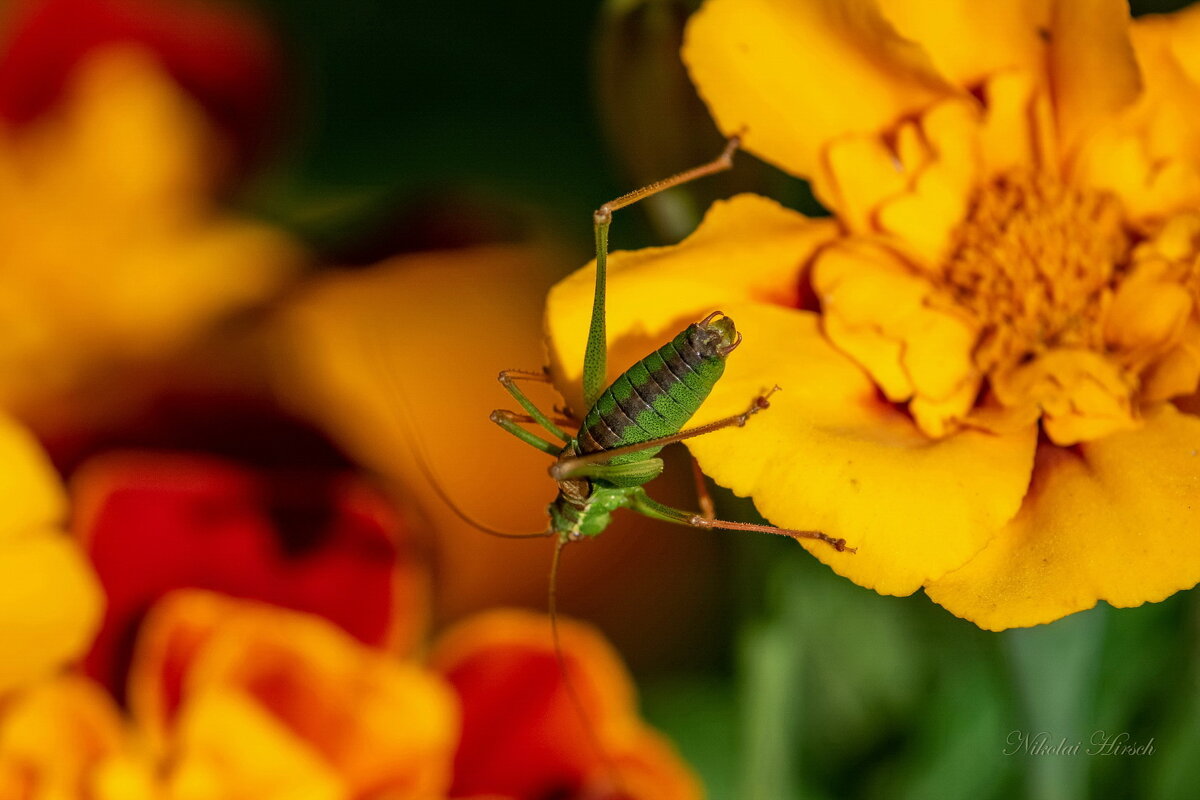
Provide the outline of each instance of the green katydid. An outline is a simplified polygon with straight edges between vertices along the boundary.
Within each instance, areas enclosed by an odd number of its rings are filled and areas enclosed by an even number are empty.
[[[548,529],[525,537],[557,536],[555,567],[564,544],[600,535],[609,525],[612,512],[624,507],[650,518],[700,528],[755,531],[823,541],[839,551],[856,552],[843,540],[815,531],[799,531],[763,525],[715,519],[705,498],[705,514],[668,507],[652,499],[642,486],[662,473],[664,461],[656,456],[662,446],[730,427],[743,427],[753,415],[768,408],[773,389],[754,398],[745,412],[692,428],[684,428],[723,373],[726,357],[742,342],[732,320],[716,310],[626,370],[608,388],[602,388],[606,369],[605,303],[608,236],[613,212],[664,190],[729,168],[740,140],[735,136],[715,160],[629,193],[600,207],[594,214],[596,257],[595,293],[583,369],[583,394],[587,411],[571,436],[557,422],[570,423],[572,419],[553,420],[536,406],[518,386],[517,381],[550,381],[548,374],[506,370],[499,373],[499,381],[527,413],[496,409],[490,419],[510,433],[556,459],[549,470],[560,491],[548,508]],[[521,426],[533,422],[562,443],[552,442]]]

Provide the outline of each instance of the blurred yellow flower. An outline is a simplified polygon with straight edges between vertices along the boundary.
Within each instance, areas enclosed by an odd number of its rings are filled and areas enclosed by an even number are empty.
[[[87,648],[100,622],[104,600],[98,582],[76,542],[63,531],[67,507],[64,491],[47,458],[27,431],[0,414],[0,542],[0,654],[0,695],[37,679],[78,656]]]
[[[28,800],[69,800],[86,797],[90,800],[149,800],[157,796],[146,762],[138,758],[118,709],[102,688],[82,678],[64,676],[38,684],[13,698],[0,715],[0,797]]]
[[[706,471],[786,527],[823,530],[858,547],[857,555],[812,551],[841,574],[885,594],[908,594],[921,587],[952,612],[992,629],[1042,623],[1105,601],[1122,607],[1163,598],[1200,580],[1200,545],[1192,532],[1200,520],[1200,421],[1170,402],[1194,393],[1200,376],[1200,119],[1194,112],[1200,93],[1200,9],[1133,21],[1119,0],[1080,0],[1058,4],[815,0],[709,0],[690,22],[683,54],[694,81],[724,133],[742,132],[745,148],[810,181],[834,220],[810,220],[759,197],[741,196],[715,206],[697,232],[676,247],[618,255],[611,263],[609,333],[616,370],[685,323],[718,307],[735,318],[746,339],[703,413],[705,419],[736,412],[759,390],[778,382],[785,390],[752,426],[696,439],[690,446]],[[555,287],[547,306],[552,362],[564,386],[578,382],[592,278],[586,269]]]
[[[62,103],[52,112],[22,126],[0,129],[0,404],[37,418],[52,413],[45,400],[88,389],[113,391],[112,369],[151,363],[179,350],[221,317],[272,296],[300,264],[301,252],[286,236],[266,226],[229,215],[216,207],[216,183],[224,156],[218,136],[198,105],[177,87],[148,52],[132,46],[110,46],[93,51],[77,67]]]

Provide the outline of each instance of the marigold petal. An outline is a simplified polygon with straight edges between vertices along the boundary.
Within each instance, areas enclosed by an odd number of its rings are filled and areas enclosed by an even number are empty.
[[[608,262],[607,313],[609,381],[683,327],[727,303],[747,299],[790,305],[798,304],[805,267],[817,249],[837,236],[837,224],[830,220],[811,220],[761,196],[744,194],[713,204],[697,230],[676,246],[612,253]],[[555,285],[547,298],[545,319],[551,368],[571,408],[582,407],[580,380],[595,281],[594,262]]]
[[[1134,427],[1138,424],[1136,410],[1131,404],[1129,387],[1118,366],[1101,353],[1079,348],[1058,347],[1044,352],[1029,362],[992,374],[992,388],[996,396],[1004,405],[1018,407],[1032,405],[1041,409],[1043,430],[1056,444],[1065,446]]]
[[[876,133],[955,90],[939,76],[921,49],[895,32],[870,0],[817,0],[801,3],[772,0],[709,0],[688,24],[683,52],[693,80],[725,135],[741,133],[747,149],[802,177],[816,174],[821,146],[838,136],[855,133]]]
[[[77,544],[65,534],[53,529],[30,531],[18,538],[0,540],[0,630],[5,631],[0,646],[0,693],[37,678],[79,655],[86,649],[97,629],[104,605],[103,593],[95,576]]]
[[[1129,35],[1130,23],[1128,5],[1124,0],[1078,0],[1054,4],[1050,35],[1049,66],[1058,128],[1064,153],[1069,154],[1095,125],[1131,105],[1142,90],[1141,77]]]
[[[984,120],[979,132],[979,143],[984,175],[990,177],[1033,165],[1048,166],[1039,163],[1040,148],[1035,140],[1037,129],[1032,123],[1035,105],[1045,104],[1045,87],[1039,83],[1036,76],[1027,72],[1011,72],[995,75],[984,84],[985,110]]]
[[[973,326],[956,314],[930,306],[932,285],[898,256],[870,241],[846,238],[823,251],[814,265],[813,284],[822,301],[824,330],[831,340],[868,370],[890,400],[904,401],[915,395],[938,402],[963,394],[965,387],[979,379],[970,357],[976,336]]]
[[[928,54],[939,71],[959,85],[974,86],[993,74],[1010,69],[1039,69],[1046,45],[1038,33],[1048,25],[1050,5],[1039,0],[1018,0],[1014,2],[984,3],[965,0],[880,0],[881,11],[901,35],[918,43]]]
[[[838,553],[822,543],[805,544],[817,557],[857,583],[887,594],[907,594],[969,559],[1016,512],[1027,484],[1036,438],[1035,425],[1003,437],[966,430],[934,441],[917,428],[906,414],[878,397],[874,383],[820,335],[815,315],[766,306],[740,305],[728,308],[746,337],[702,413],[706,418],[741,411],[752,396],[777,382],[784,390],[771,398],[771,408],[742,428],[710,434],[688,442],[707,474],[739,495],[752,497],[761,513],[775,524],[801,530],[819,530],[846,540],[858,553]]]
[[[949,245],[951,235],[966,213],[972,190],[980,179],[982,163],[978,145],[981,118],[973,104],[958,100],[940,103],[921,117],[921,128],[931,153],[929,161],[914,177],[911,191],[882,205],[879,211],[879,227],[886,232],[894,234],[926,264],[939,264]]]
[[[1200,524],[1200,506],[1194,501],[1200,489],[1200,419],[1162,405],[1135,431],[1120,432],[1067,449],[1046,445],[1040,446],[1029,493],[1017,517],[973,560],[926,588],[931,598],[957,615],[992,630],[1041,624],[1093,606],[1100,599],[1120,608],[1158,601],[1200,581],[1200,540],[1194,534]]]

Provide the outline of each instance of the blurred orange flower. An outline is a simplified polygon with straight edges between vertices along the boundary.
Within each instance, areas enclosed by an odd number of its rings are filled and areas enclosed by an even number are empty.
[[[706,472],[786,527],[823,530],[858,547],[857,555],[812,550],[836,571],[884,594],[908,594],[921,587],[948,609],[990,630],[1043,623],[1106,600],[1121,607],[1163,598],[1200,580],[1195,494],[1200,485],[1200,420],[1169,402],[1195,392],[1200,374],[1200,127],[1193,109],[1200,94],[1200,9],[1130,22],[1125,4],[1112,0],[1052,4],[811,0],[796,2],[709,0],[690,22],[683,54],[694,81],[726,135],[744,131],[745,148],[811,182],[835,219],[813,221],[757,196],[741,196],[715,206],[697,232],[676,247],[620,254],[611,261],[609,333],[615,371],[684,324],[717,307],[734,317],[746,338],[698,421],[736,412],[762,388],[778,383],[786,390],[753,425],[696,439],[690,445]],[[546,307],[553,359],[562,386],[577,386],[592,281],[589,268],[556,287]]]
[[[415,555],[410,536],[384,499],[351,472],[294,465],[290,468],[254,468],[212,456],[195,454],[115,451],[90,460],[73,477],[74,528],[96,569],[108,600],[104,623],[86,660],[87,671],[121,697],[132,641],[145,613],[157,599],[174,589],[189,587],[209,589],[322,615],[368,645],[407,653],[420,641],[426,616],[427,574]]]
[[[269,798],[274,797],[339,798],[378,797],[423,799],[439,797],[449,781],[450,759],[459,732],[457,707],[451,689],[427,670],[364,646],[328,622],[314,616],[195,590],[181,590],[163,599],[150,614],[140,636],[130,677],[129,702],[133,719],[148,738],[153,756],[169,766],[164,779],[167,797]]]
[[[97,580],[77,544],[62,530],[66,514],[66,498],[57,475],[31,435],[7,417],[0,415],[0,558],[0,658],[0,695],[44,676],[83,653],[98,626],[104,602]]]
[[[113,381],[113,369],[150,365],[182,349],[219,320],[273,296],[295,272],[304,258],[297,245],[279,231],[220,211],[215,198],[222,141],[200,107],[173,82],[150,51],[124,44],[92,50],[72,71],[59,105],[25,125],[0,127],[0,385],[0,404],[41,421],[68,407],[67,394],[87,391],[88,402],[74,402],[76,408],[93,408],[123,383]]]
[[[148,764],[140,758],[117,707],[101,688],[79,677],[64,676],[38,684],[14,696],[0,714],[0,797],[28,800],[70,800],[77,797],[92,800],[148,800],[158,797]]]
[[[616,653],[591,629],[570,621],[561,625],[564,661],[597,735],[590,738],[568,696],[554,655],[546,616],[501,610],[464,621],[436,644],[430,668],[368,647],[317,616],[187,588],[165,596],[150,611],[141,629],[129,678],[127,720],[102,688],[81,677],[62,677],[33,686],[0,709],[0,794],[42,800],[75,797],[115,800],[219,798],[229,800],[390,798],[394,800],[439,800],[487,797],[526,800],[562,796],[642,800],[687,800],[703,796],[698,783],[667,742],[641,722],[634,709],[631,684]]]
[[[490,797],[529,800],[551,797],[644,800],[685,800],[704,796],[699,784],[668,742],[640,720],[635,709],[632,683],[615,651],[592,628],[577,622],[559,621],[564,667],[592,731],[585,728],[559,666],[545,615],[500,609],[475,616],[446,632],[435,646],[430,664],[450,682],[462,702],[463,728],[454,762],[453,798]]]

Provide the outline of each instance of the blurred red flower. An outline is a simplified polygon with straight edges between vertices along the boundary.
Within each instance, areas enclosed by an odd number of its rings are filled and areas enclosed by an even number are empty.
[[[324,468],[254,468],[210,455],[121,451],[104,454],[85,464],[72,480],[76,531],[92,561],[109,600],[103,624],[85,664],[87,672],[121,696],[134,638],[144,615],[159,597],[176,588],[203,588],[324,616],[367,645],[406,650],[418,639],[426,617],[424,572],[407,545],[408,533],[387,502],[360,478],[345,470]]]

